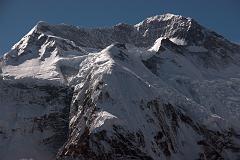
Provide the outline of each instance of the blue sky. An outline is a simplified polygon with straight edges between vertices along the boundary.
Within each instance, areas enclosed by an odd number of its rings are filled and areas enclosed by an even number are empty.
[[[64,23],[86,27],[109,26],[122,22],[134,24],[148,17],[155,15],[166,13],[173,13],[191,17],[197,20],[201,24],[219,33],[232,41],[239,43],[240,41],[240,0],[0,0],[0,54],[1,54],[10,50],[11,46],[17,42],[40,20],[55,24],[56,23]]]

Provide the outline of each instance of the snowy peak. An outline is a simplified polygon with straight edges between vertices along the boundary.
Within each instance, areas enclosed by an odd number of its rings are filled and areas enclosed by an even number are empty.
[[[83,47],[100,48],[104,48],[115,42],[125,43],[129,43],[133,44],[137,46],[142,46],[146,47],[152,45],[158,38],[162,37],[174,39],[175,43],[182,45],[190,43],[199,43],[199,41],[203,39],[203,34],[204,27],[200,26],[197,22],[190,18],[177,15],[169,14],[164,14],[151,17],[135,25],[131,25],[123,23],[121,23],[109,28],[97,28],[87,29],[64,24],[52,25],[42,21],[37,24],[30,33],[40,33],[45,35],[49,35],[66,39],[73,41],[79,46]],[[193,34],[200,36],[196,39],[191,39]]]
[[[43,34],[44,31],[44,27],[45,29],[45,31],[50,29],[48,29],[50,26],[50,24],[44,21],[40,21],[38,22],[37,23],[33,29],[34,32],[42,32]]]
[[[179,15],[167,14],[163,14],[165,15],[159,15],[152,17],[148,18],[140,23],[135,25],[135,26],[143,35],[143,36],[152,38],[156,39],[157,38],[163,37],[171,39],[177,44],[182,45],[186,45],[186,44],[190,45],[195,44],[197,45],[201,43],[204,39],[205,35],[207,31],[204,27],[200,25],[193,19],[188,17],[184,17]]]
[[[121,23],[109,28],[95,28],[87,29],[64,24],[54,25],[49,24],[45,22],[40,22],[18,43],[12,48],[24,48],[29,41],[39,40],[41,36],[49,36],[67,40],[75,43],[76,46],[88,48],[96,48],[101,49],[105,48],[115,42],[132,44],[138,47],[148,47],[152,46],[157,39],[162,38],[169,38],[173,42],[179,45],[195,45],[197,46],[204,45],[208,48],[213,48],[217,45],[220,46],[224,43],[230,43],[222,37],[198,24],[194,19],[168,13],[168,14],[154,16],[147,19],[135,25],[131,25],[123,23]],[[214,46],[208,45],[209,42],[213,43]],[[19,46],[20,42],[24,45]],[[20,55],[23,51],[18,52]],[[216,41],[218,42],[211,42]]]
[[[17,68],[22,68],[25,73],[27,68],[31,69],[30,73],[34,73],[34,76],[40,75],[44,72],[46,68],[50,68],[58,73],[59,73],[62,63],[66,66],[66,61],[74,60],[74,65],[70,67],[74,69],[74,74],[76,71],[76,65],[82,61],[83,57],[93,52],[97,52],[115,43],[112,47],[121,46],[120,44],[129,44],[138,48],[142,48],[143,52],[147,51],[159,52],[167,49],[181,53],[188,53],[197,58],[198,63],[208,66],[216,62],[220,68],[225,66],[225,64],[237,63],[237,60],[240,59],[238,55],[240,48],[217,34],[203,27],[191,18],[170,14],[165,14],[148,18],[145,20],[135,25],[132,25],[121,23],[109,28],[95,28],[87,29],[64,24],[54,25],[41,21],[25,36],[15,45],[13,47],[11,51],[5,54],[1,61],[3,74],[8,75],[13,72],[12,67],[9,71],[10,66],[14,66],[14,76],[17,76]],[[29,65],[38,67],[38,69],[34,68],[30,67]],[[196,54],[199,52],[204,54]]]
[[[139,49],[142,48],[141,54],[147,51],[160,53],[165,50],[168,50],[186,55],[188,53],[197,59],[190,60],[203,66],[213,68],[222,68],[228,64],[236,64],[240,58],[238,55],[240,48],[217,34],[201,26],[193,19],[177,15],[168,14],[151,17],[135,25],[132,25],[121,23],[109,28],[95,28],[87,29],[64,24],[54,25],[41,21],[25,36],[15,45],[13,47],[11,51],[5,54],[1,61],[2,74],[20,77],[24,77],[30,73],[30,77],[48,77],[49,79],[56,78],[62,80],[66,78],[65,75],[75,75],[77,71],[77,65],[89,54],[93,52],[98,52],[109,46],[113,49],[114,48],[120,47],[119,53],[125,53],[123,44],[131,45]],[[116,56],[121,59],[127,58],[125,54],[120,54]],[[19,75],[19,68],[21,70],[22,76]],[[54,72],[53,76],[48,76]],[[68,63],[72,61],[75,63]],[[51,73],[46,75],[47,72]],[[144,55],[143,57],[149,57]]]
[[[117,43],[115,43],[111,45],[107,47],[107,48],[102,51],[103,52],[107,52],[109,56],[111,56],[113,58],[117,58],[121,60],[122,60],[126,59],[124,58],[127,57],[126,53],[127,49],[125,44]]]
[[[164,21],[173,21],[177,22],[178,21],[182,21],[180,20],[187,22],[187,21],[191,21],[191,18],[187,17],[179,16],[181,15],[176,15],[169,13],[166,14],[153,16],[146,19],[139,23],[135,25],[135,27],[139,27],[143,25],[151,25],[163,22]]]

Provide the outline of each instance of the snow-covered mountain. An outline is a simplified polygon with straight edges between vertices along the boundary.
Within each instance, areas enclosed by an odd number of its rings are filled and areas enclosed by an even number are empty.
[[[0,156],[4,160],[26,159],[47,160],[53,159],[66,160],[121,160],[145,159],[150,160],[191,160],[195,159],[206,160],[220,160],[224,159],[235,160],[240,160],[240,46],[231,42],[214,32],[202,26],[191,18],[170,14],[151,17],[135,25],[121,24],[108,28],[97,28],[87,29],[63,24],[53,25],[41,21],[9,51],[0,60]]]

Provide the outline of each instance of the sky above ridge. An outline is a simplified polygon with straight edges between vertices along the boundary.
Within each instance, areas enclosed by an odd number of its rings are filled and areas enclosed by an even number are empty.
[[[156,15],[167,13],[171,13],[185,16],[193,18],[206,27],[211,29],[222,35],[232,41],[240,44],[240,0],[0,0],[0,55],[6,52],[28,32],[34,27],[38,21],[45,21],[51,24],[63,23],[86,27],[102,27],[111,26],[121,22],[132,24],[135,24],[149,17]]]

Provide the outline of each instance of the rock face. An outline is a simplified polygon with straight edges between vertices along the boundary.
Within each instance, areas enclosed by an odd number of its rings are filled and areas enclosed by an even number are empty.
[[[28,159],[89,160],[123,160],[139,159],[154,160],[162,159],[171,160],[218,160],[223,159],[236,160],[240,159],[240,62],[240,46],[232,43],[216,33],[205,28],[192,19],[172,14],[167,14],[148,18],[135,25],[119,24],[110,28],[102,28],[88,29],[65,25],[51,25],[41,21],[7,53],[0,60],[0,143],[0,155],[4,160],[21,159]]]

